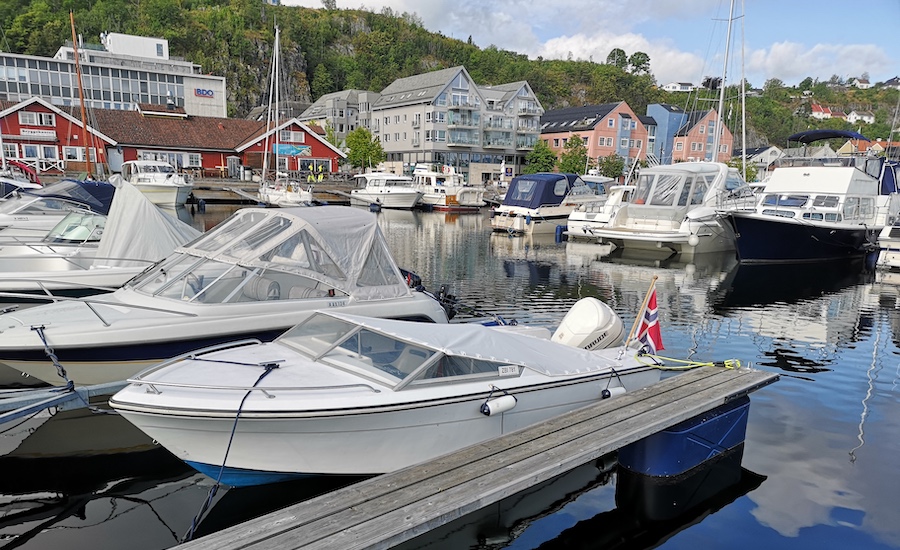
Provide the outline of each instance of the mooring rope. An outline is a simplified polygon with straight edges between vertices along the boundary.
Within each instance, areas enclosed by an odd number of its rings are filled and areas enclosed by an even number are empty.
[[[241,413],[246,400],[252,392],[252,390],[248,390],[243,397],[237,410],[224,457],[214,484],[209,491],[207,497],[196,516],[194,517],[188,530],[180,542],[183,543],[191,540],[203,516],[208,510],[221,484],[221,478],[224,473],[225,466],[236,431],[236,427]],[[275,363],[267,363],[260,366],[265,370],[258,378],[252,387],[255,387],[271,372],[280,366]]]
[[[50,359],[57,371],[58,375],[66,381],[65,390],[70,390],[74,389],[74,384],[68,377],[66,370],[60,363],[53,349],[49,344],[46,338],[44,331],[45,327],[41,325],[39,326],[32,326],[31,330],[35,331],[39,336],[44,346],[45,353]]]

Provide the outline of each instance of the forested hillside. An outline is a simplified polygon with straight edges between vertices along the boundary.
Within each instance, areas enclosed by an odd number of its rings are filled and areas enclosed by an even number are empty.
[[[591,60],[529,60],[526,56],[429,32],[415,14],[272,6],[261,0],[8,0],[0,3],[0,50],[51,57],[71,35],[68,11],[74,11],[77,32],[89,43],[99,43],[99,34],[105,31],[168,38],[171,54],[201,65],[204,71],[227,77],[230,116],[244,116],[254,107],[264,103],[275,23],[281,28],[282,72],[289,78],[281,97],[308,103],[327,92],[351,88],[379,91],[396,78],[463,64],[481,86],[527,80],[546,109],[625,100],[638,113],[644,113],[647,103],[668,102],[687,109],[708,108],[716,103],[700,102],[695,94],[670,94],[658,88],[643,53],[613,50],[607,58]],[[808,79],[796,87],[787,87],[777,79],[749,85],[763,88],[761,96],[747,98],[748,146],[772,143],[783,147],[788,134],[811,127],[851,127],[840,120],[818,122],[808,118],[810,100],[846,111],[863,110],[876,114],[876,124],[861,129],[868,137],[888,139],[899,91],[891,89],[847,90],[836,76],[827,83]],[[729,126],[738,137],[740,121],[737,88],[727,89]],[[702,95],[718,97],[716,90],[703,90]]]

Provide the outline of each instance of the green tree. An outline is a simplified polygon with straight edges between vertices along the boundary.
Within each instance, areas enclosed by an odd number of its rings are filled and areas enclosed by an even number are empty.
[[[631,55],[628,59],[628,67],[631,74],[639,75],[650,74],[650,58],[648,54],[638,51]]]
[[[576,134],[570,136],[565,145],[559,159],[558,166],[560,172],[580,174],[584,173],[587,163],[587,149],[581,136]]]
[[[624,158],[616,154],[613,154],[606,157],[602,157],[598,160],[598,164],[597,168],[601,175],[613,178],[619,178],[624,174],[625,162]]]
[[[375,139],[371,133],[367,128],[361,126],[347,134],[346,143],[348,149],[347,156],[347,160],[353,168],[358,168],[373,167],[385,160],[386,156],[379,140]]]
[[[528,153],[525,160],[527,162],[523,168],[522,172],[526,174],[530,174],[542,172],[549,172],[553,171],[557,161],[556,155],[543,140],[538,140],[535,145],[534,149]]]
[[[750,182],[758,181],[758,169],[756,165],[749,161],[746,166],[746,172],[745,181]],[[744,177],[744,171],[742,158],[739,157],[735,157],[727,162],[727,165],[737,169],[740,174]]]
[[[623,50],[619,48],[613,48],[608,55],[606,60],[606,64],[614,66],[624,70],[628,64],[628,58]]]

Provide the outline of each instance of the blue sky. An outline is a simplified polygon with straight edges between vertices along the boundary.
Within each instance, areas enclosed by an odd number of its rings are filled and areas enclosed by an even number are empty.
[[[651,57],[651,69],[660,85],[673,81],[699,83],[704,76],[722,76],[730,0],[555,0],[547,3],[530,0],[337,0],[338,9],[366,8],[376,12],[387,6],[398,13],[415,13],[429,30],[466,41],[470,36],[478,47],[493,46],[534,57],[604,61],[613,48],[622,48],[628,55],[641,50]],[[900,74],[896,37],[900,19],[900,0],[871,0],[863,3],[829,0],[745,0],[743,11],[740,0],[736,0],[727,81],[734,82],[740,79],[742,41],[744,75],[753,86],[760,87],[770,78],[777,78],[792,86],[807,77],[826,81],[834,74],[846,79],[868,73],[871,83],[883,81]],[[282,0],[282,4],[321,8],[322,0]]]

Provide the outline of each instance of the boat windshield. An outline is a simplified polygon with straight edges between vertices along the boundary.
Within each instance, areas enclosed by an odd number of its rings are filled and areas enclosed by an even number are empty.
[[[315,314],[311,318],[288,331],[278,338],[279,342],[287,345],[315,359],[340,367],[352,366],[382,375],[386,374],[402,380],[414,372],[438,352],[352,323],[321,314]]]
[[[87,211],[69,213],[44,237],[43,242],[48,243],[73,243],[98,242],[102,236],[107,217],[103,215]]]
[[[54,214],[59,215],[66,212],[79,211],[83,210],[84,206],[64,199],[47,197],[48,198],[36,198],[30,195],[21,195],[20,197],[9,199],[0,203],[0,213],[5,214],[14,213],[18,215],[37,215]]]

